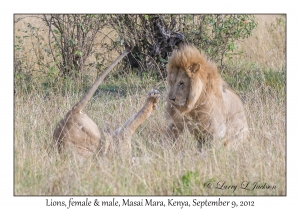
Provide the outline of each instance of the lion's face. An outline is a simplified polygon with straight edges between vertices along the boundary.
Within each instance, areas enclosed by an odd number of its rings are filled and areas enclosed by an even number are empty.
[[[174,69],[168,76],[169,91],[168,96],[168,100],[172,105],[177,106],[183,106],[187,103],[189,95],[190,87],[190,79],[186,72],[186,71],[179,69]]]
[[[196,74],[200,68],[200,64],[196,63],[185,69],[182,69],[178,67],[168,68],[168,75],[167,79],[169,88],[168,97],[168,102],[174,106],[182,111],[188,111],[194,108],[196,102],[200,97],[203,85],[199,75]]]

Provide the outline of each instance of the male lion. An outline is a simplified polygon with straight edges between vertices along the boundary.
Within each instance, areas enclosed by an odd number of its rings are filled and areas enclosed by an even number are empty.
[[[118,152],[122,157],[129,158],[131,151],[131,136],[140,124],[144,122],[149,117],[151,113],[156,107],[159,96],[159,92],[155,90],[150,91],[147,95],[146,102],[139,112],[132,116],[118,129],[111,133],[106,131],[101,134],[100,129],[85,113],[81,112],[91,98],[99,85],[105,77],[112,69],[124,56],[128,54],[129,50],[128,49],[114,61],[95,82],[90,89],[84,96],[66,115],[58,124],[54,132],[53,137],[55,144],[58,148],[59,152],[61,152],[63,148],[70,150],[81,156],[87,157],[97,153],[105,154],[109,151]]]
[[[168,62],[167,71],[168,93],[166,107],[167,114],[170,118],[170,123],[167,128],[166,135],[176,139],[185,127],[202,143],[207,139],[226,139],[225,145],[228,140],[236,139],[242,139],[246,137],[248,132],[248,128],[242,102],[232,89],[231,90],[223,80],[218,72],[215,64],[207,59],[205,55],[200,53],[194,46],[185,44],[180,46],[178,50],[174,50]]]

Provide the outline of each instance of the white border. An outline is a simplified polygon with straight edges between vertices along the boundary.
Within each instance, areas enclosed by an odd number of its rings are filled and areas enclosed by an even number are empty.
[[[224,1],[220,0],[216,1],[202,1],[198,0],[190,1],[160,1],[156,0],[146,1],[123,1],[119,0],[109,1],[62,1],[54,0],[48,1],[32,0],[28,1],[15,0],[15,1],[2,1],[0,22],[1,30],[0,35],[1,47],[0,54],[1,52],[0,89],[1,108],[3,116],[0,121],[1,135],[0,163],[1,167],[0,196],[1,200],[0,205],[2,209],[28,208],[33,209],[50,209],[45,204],[46,197],[14,197],[13,194],[13,14],[16,13],[287,13],[287,91],[287,122],[288,126],[287,133],[287,155],[288,159],[287,170],[287,197],[221,197],[222,200],[255,200],[255,207],[250,209],[267,209],[281,207],[299,206],[299,199],[297,195],[299,184],[299,165],[298,161],[299,155],[299,100],[300,93],[299,72],[299,29],[299,11],[297,11],[298,5],[286,2],[266,1]],[[208,197],[209,200],[216,200],[218,197]],[[59,197],[59,199],[69,200],[69,197]],[[193,197],[185,197],[190,200]]]

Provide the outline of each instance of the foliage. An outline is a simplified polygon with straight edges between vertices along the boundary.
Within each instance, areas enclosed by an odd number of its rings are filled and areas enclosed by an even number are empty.
[[[142,78],[143,72],[151,72],[163,79],[166,75],[165,69],[169,55],[182,42],[191,43],[207,53],[209,57],[222,65],[225,56],[229,57],[235,50],[235,41],[248,37],[256,26],[256,21],[252,15],[158,15],[138,14],[110,15],[49,14],[34,16],[35,19],[41,21],[39,26],[32,21],[24,22],[25,27],[22,31],[24,36],[15,35],[15,72],[16,78],[15,83],[27,89],[32,80],[33,75],[40,72],[46,80],[46,86],[55,85],[60,78],[64,80],[80,80],[79,83],[86,81],[90,75],[90,71],[87,76],[83,72],[89,68],[97,69],[97,74],[103,69],[114,52],[120,53],[126,44],[133,47],[132,53],[123,62],[123,67],[118,74],[135,72]],[[25,46],[30,49],[25,50]]]
[[[186,173],[181,176],[179,181],[176,187],[174,187],[174,194],[177,195],[185,195],[192,194],[192,190],[193,186],[200,186],[201,184],[199,176],[199,173],[192,171],[187,171]]]
[[[36,66],[45,65],[47,64],[43,63],[44,57],[44,53],[41,46],[43,40],[40,34],[41,30],[33,25],[27,22],[26,27],[22,32],[25,34],[21,36],[16,35],[14,41],[14,73],[15,77],[14,82],[15,87],[17,86],[27,93],[32,90],[33,76],[34,72],[40,70],[33,70]],[[25,50],[26,46],[30,46],[30,51]],[[32,59],[28,59],[31,57]],[[20,29],[17,30],[20,31]]]
[[[95,40],[97,35],[102,28],[106,25],[106,15],[87,15],[69,14],[67,15],[43,15],[43,20],[48,27],[49,34],[48,38],[49,44],[49,50],[58,68],[64,76],[73,76],[75,73],[78,77],[78,73],[82,71],[82,69],[88,58],[94,51]]]
[[[176,16],[168,15],[127,15],[113,15],[110,19],[110,25],[117,31],[120,44],[130,45],[134,47],[130,56],[129,57],[129,64],[132,69],[139,69],[139,73],[145,71],[149,71],[149,69],[163,69],[167,62],[167,58],[169,54],[174,48],[178,44],[184,39],[184,35],[177,30]]]
[[[166,63],[170,54],[174,48],[183,42],[194,44],[201,50],[205,51],[212,59],[223,64],[224,56],[229,56],[235,49],[235,41],[242,39],[250,36],[257,23],[252,15],[170,15],[144,15],[115,15],[111,16],[109,24],[117,31],[120,44],[125,44],[134,46],[129,62],[132,68],[138,68],[142,71],[148,71],[152,69],[158,70],[164,73]]]
[[[188,41],[207,53],[209,57],[210,57],[217,62],[223,63],[225,56],[230,57],[230,54],[234,52],[236,48],[235,41],[246,38],[250,36],[252,32],[256,27],[257,23],[253,15],[185,15],[186,23],[186,31],[185,35]]]
[[[82,84],[86,85],[91,83],[89,80],[95,81],[91,74],[90,68],[96,69],[97,73],[101,71],[107,59],[106,55],[111,53],[114,45],[108,45],[103,38],[99,42],[99,37],[103,28],[106,23],[106,15],[37,15],[33,16],[27,15],[16,19],[15,24],[18,24],[14,41],[14,47],[15,57],[14,55],[15,92],[18,92],[17,88],[27,91],[31,91],[35,82],[43,83],[45,88],[55,88],[60,90],[59,85],[67,87],[70,83]],[[100,53],[99,50],[105,46],[105,51]]]

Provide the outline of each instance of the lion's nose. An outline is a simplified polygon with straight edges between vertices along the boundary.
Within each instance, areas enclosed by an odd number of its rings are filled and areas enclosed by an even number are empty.
[[[175,101],[176,97],[169,97],[169,100],[174,101]]]

